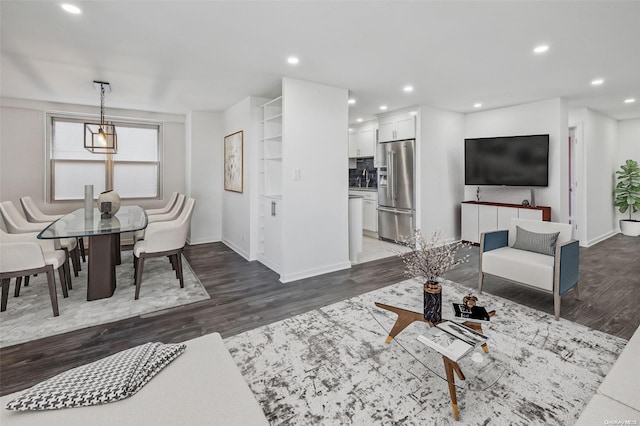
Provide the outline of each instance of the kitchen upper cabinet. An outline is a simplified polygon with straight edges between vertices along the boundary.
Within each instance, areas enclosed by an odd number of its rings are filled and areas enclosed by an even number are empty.
[[[379,119],[378,130],[378,142],[383,142],[407,139],[413,139],[416,137],[415,122],[415,115],[408,113],[388,116]]]
[[[349,158],[372,157],[375,155],[375,130],[374,126],[367,126],[365,127],[360,127],[352,129],[349,134]]]

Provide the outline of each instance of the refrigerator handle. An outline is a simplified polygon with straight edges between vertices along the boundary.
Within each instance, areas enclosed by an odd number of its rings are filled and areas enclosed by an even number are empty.
[[[393,169],[393,166],[391,158],[392,154],[392,151],[388,151],[386,152],[387,162],[387,177],[386,196],[389,200],[393,198],[392,189]]]
[[[391,179],[388,185],[391,187],[391,197],[392,199],[396,199],[396,194],[397,190],[396,185],[396,174],[395,170],[396,162],[396,152],[392,151],[391,154],[391,165],[392,163],[390,174],[390,179]]]

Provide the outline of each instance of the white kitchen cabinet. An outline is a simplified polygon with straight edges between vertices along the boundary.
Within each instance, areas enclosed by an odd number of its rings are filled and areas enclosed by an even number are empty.
[[[543,206],[533,207],[522,207],[521,205],[513,204],[478,202],[469,201],[461,203],[461,240],[477,244],[480,242],[480,235],[486,232],[509,229],[511,218],[515,217],[538,220],[550,221],[551,215],[551,208]]]
[[[365,199],[363,203],[363,229],[373,232],[377,232],[378,222],[377,206],[377,201],[374,201]]]
[[[413,139],[416,137],[415,120],[415,115],[408,113],[386,116],[379,119],[378,126],[378,142],[383,142],[407,139]]]
[[[349,158],[372,157],[375,155],[375,146],[376,142],[375,137],[375,129],[371,124],[371,126],[352,128],[349,134]]]
[[[350,188],[349,193],[355,195],[363,196],[363,227],[365,231],[369,231],[376,234],[378,230],[378,214],[377,210],[378,204],[378,197],[376,191],[355,190],[351,189]]]

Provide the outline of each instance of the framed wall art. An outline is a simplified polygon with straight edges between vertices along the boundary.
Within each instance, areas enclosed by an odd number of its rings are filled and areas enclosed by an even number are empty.
[[[241,193],[243,192],[243,130],[231,134],[224,137],[224,189],[227,191],[231,191]]]

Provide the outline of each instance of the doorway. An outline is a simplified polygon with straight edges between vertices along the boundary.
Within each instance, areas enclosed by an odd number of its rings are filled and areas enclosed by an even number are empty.
[[[578,170],[576,161],[577,153],[577,131],[576,127],[570,127],[568,133],[568,188],[569,222],[573,227],[574,231],[574,235],[577,239],[578,222],[577,205],[577,170]]]

